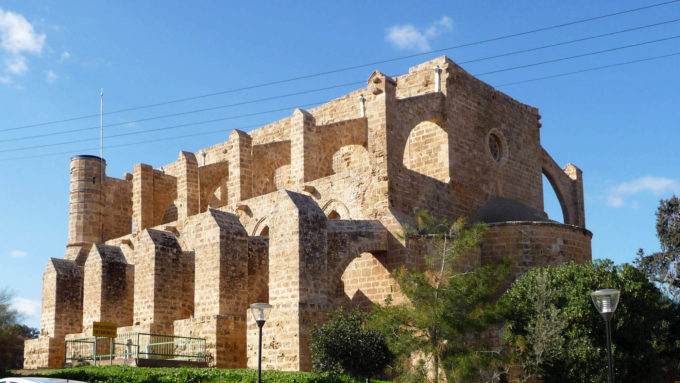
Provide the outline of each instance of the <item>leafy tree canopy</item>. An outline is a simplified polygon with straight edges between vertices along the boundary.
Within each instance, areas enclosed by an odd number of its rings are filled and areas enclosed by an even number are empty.
[[[647,275],[650,280],[658,284],[663,291],[676,302],[680,302],[680,199],[675,196],[665,200],[661,200],[656,213],[656,229],[661,248],[660,252],[645,254],[642,248],[638,251],[635,263],[637,267]]]
[[[509,306],[508,338],[518,350],[521,362],[532,371],[539,370],[547,382],[607,382],[607,360],[604,321],[593,306],[590,297],[590,292],[604,288],[613,288],[621,291],[620,303],[612,320],[612,342],[616,382],[658,382],[665,378],[671,381],[677,371],[680,333],[678,307],[672,302],[638,270],[630,265],[615,266],[609,260],[583,264],[570,263],[556,267],[534,268],[519,278],[503,296],[503,301]],[[536,361],[533,354],[542,347],[549,351],[537,367],[530,364]],[[546,297],[547,302],[537,303],[537,297]],[[556,344],[548,342],[550,337],[555,338]],[[542,340],[543,344],[537,344],[536,339]]]
[[[38,336],[37,330],[18,323],[19,315],[11,306],[11,294],[5,289],[0,289],[0,368],[21,368],[23,364],[24,339],[34,338]]]

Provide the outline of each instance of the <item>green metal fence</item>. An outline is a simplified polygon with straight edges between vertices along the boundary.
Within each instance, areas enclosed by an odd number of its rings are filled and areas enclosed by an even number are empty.
[[[159,334],[136,333],[119,333],[116,338],[92,337],[70,340],[66,340],[66,362],[82,362],[91,361],[95,363],[102,361],[111,361],[115,359],[163,359],[197,361],[206,361],[206,339]]]

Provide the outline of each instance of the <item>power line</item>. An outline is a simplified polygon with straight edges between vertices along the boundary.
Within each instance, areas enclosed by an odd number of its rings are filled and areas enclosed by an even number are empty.
[[[223,121],[245,117],[249,117],[259,115],[277,112],[284,111],[300,107],[305,107],[317,105],[327,102],[328,101],[321,101],[302,105],[296,105],[283,108],[244,114],[220,118],[169,126],[165,127],[132,132],[123,133],[105,136],[108,138],[113,138],[138,134],[142,134],[159,131],[175,129],[183,127],[199,125]],[[97,140],[99,138],[89,138],[85,139],[80,139],[47,144],[35,145],[9,149],[0,150],[0,153],[14,152],[47,147],[77,143]]]
[[[669,54],[624,62],[595,67],[552,75],[517,81],[500,84],[494,87],[500,87],[513,85],[560,77],[587,72],[605,69],[615,67],[636,63],[644,62],[649,61],[676,56],[680,55],[680,52],[677,52]]]
[[[234,103],[174,113],[154,116],[146,118],[126,121],[105,125],[105,128],[125,125],[133,123],[143,122],[160,119],[180,116],[215,110],[223,109],[236,106],[240,106],[279,99],[322,91],[350,86],[354,86],[365,83],[363,81],[353,82],[340,84],[326,87],[307,90],[290,93]],[[99,126],[93,126],[91,127],[79,128],[56,132],[47,133],[0,140],[0,142],[8,142],[24,140],[34,138],[39,138],[60,135],[77,132],[90,130],[99,129]]]
[[[522,32],[514,33],[468,43],[451,46],[430,51],[387,59],[321,72],[253,85],[199,95],[170,100],[161,102],[116,110],[105,113],[109,115],[172,104],[232,93],[312,78],[356,69],[403,60],[466,47],[488,43],[560,28],[635,12],[668,5],[680,2],[680,0],[672,0],[603,15],[568,22],[534,29]],[[85,119],[100,116],[97,114],[85,115],[9,128],[1,129],[0,132],[11,131]]]
[[[498,73],[535,66],[540,65],[579,58],[598,54],[620,50],[664,41],[680,38],[680,35],[679,35],[633,44],[607,49],[595,51],[577,55],[565,57],[543,61],[535,63],[528,64],[517,66],[496,70],[475,74],[472,76],[480,76]]]
[[[586,41],[599,38],[606,37],[628,32],[639,30],[662,25],[678,22],[680,19],[671,20],[621,30],[577,39],[550,44],[537,47],[513,51],[501,54],[459,62],[456,64],[461,65],[499,58],[518,54],[531,52],[535,51],[569,44]]]
[[[495,87],[501,87],[561,77],[592,71],[600,70],[615,67],[661,59],[680,55],[680,51],[674,53],[617,63],[594,67],[552,75],[501,84],[495,85]],[[123,144],[109,145],[109,148],[123,147],[137,145],[146,143],[167,141],[177,139],[198,136],[213,134],[226,131],[224,128],[219,130],[169,137]],[[7,161],[45,157],[66,154],[71,154],[78,151],[84,151],[95,150],[98,148],[88,148],[86,149],[76,149],[68,151],[34,155],[18,157],[0,158],[0,161]],[[258,127],[261,125],[248,125],[250,126],[237,127],[232,129],[246,129]],[[195,125],[208,123],[211,121],[202,121],[192,124]],[[164,130],[173,129],[177,127],[169,127],[165,128],[160,128],[155,130]],[[191,124],[183,124],[187,126]],[[142,132],[134,132],[137,133],[144,133]],[[86,141],[93,141],[91,139]]]
[[[129,143],[110,145],[106,148],[114,148],[131,146],[142,145],[142,144],[168,141],[185,138],[208,135],[227,132],[234,129],[238,129],[242,130],[254,128],[262,126],[258,124],[254,124],[227,129],[221,129],[198,133],[194,133],[177,136],[168,137],[141,141],[137,141]],[[66,151],[49,153],[45,154],[24,156],[20,157],[4,158],[0,158],[0,161],[9,161],[13,160],[37,158],[71,154],[75,152],[83,152],[95,150],[98,148],[92,148],[75,149]]]
[[[223,105],[149,117],[141,119],[125,121],[104,126],[106,127],[121,126],[123,125],[191,114],[222,109],[290,97],[343,87],[359,85],[364,83],[364,81],[357,81],[313,89],[256,99]],[[614,35],[672,23],[680,21],[680,18],[621,30],[587,37],[519,50],[469,60],[457,63],[460,65],[493,59],[555,47]],[[573,56],[515,67],[500,69],[495,71],[477,74],[477,76],[501,72],[548,63],[565,60],[618,50],[665,40],[661,39],[641,43]],[[36,138],[40,138],[67,134],[77,132],[98,129],[100,128],[95,126],[60,131],[5,139],[0,139],[0,142],[13,142]]]

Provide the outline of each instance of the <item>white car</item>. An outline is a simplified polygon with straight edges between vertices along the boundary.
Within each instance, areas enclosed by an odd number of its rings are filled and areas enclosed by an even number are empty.
[[[67,383],[65,382],[72,383],[88,383],[86,382],[66,379],[54,378],[27,377],[9,377],[7,378],[0,379],[0,383]]]

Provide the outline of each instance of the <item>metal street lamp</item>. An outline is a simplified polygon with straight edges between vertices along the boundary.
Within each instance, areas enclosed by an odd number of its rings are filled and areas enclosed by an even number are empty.
[[[608,357],[609,377],[609,383],[614,383],[613,372],[613,361],[611,351],[611,333],[610,322],[617,307],[619,300],[620,294],[619,290],[611,289],[603,289],[591,293],[591,297],[594,305],[605,321],[607,350]]]
[[[261,377],[261,365],[262,343],[262,329],[266,321],[266,319],[272,307],[272,306],[267,303],[254,303],[250,305],[250,311],[254,320],[257,324],[259,328],[259,336],[258,363],[258,377],[257,382],[260,383],[262,382]]]

